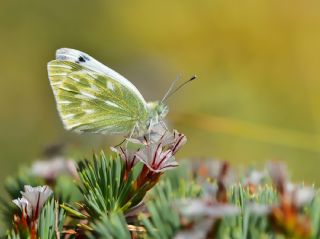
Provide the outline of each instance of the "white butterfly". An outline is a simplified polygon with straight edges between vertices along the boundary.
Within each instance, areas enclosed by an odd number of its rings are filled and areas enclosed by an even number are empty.
[[[152,126],[161,122],[168,112],[168,107],[162,102],[146,102],[142,95],[132,83],[118,73],[104,65],[87,54],[73,49],[63,48],[56,51],[56,59],[48,63],[48,73],[50,82],[56,101],[58,110],[65,128],[79,133],[88,132],[110,134],[124,134],[135,133],[139,135],[143,134]]]

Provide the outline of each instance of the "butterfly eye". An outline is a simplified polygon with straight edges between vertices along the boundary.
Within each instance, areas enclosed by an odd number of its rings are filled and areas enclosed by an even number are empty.
[[[157,112],[159,116],[164,117],[165,117],[168,112],[168,107],[165,105],[161,105],[157,108]]]

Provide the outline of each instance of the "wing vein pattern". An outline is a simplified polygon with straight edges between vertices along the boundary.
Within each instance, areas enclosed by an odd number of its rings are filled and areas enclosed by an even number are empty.
[[[59,58],[48,63],[48,71],[50,83],[52,87],[57,105],[58,110],[65,128],[80,133],[86,132],[111,134],[128,133],[139,123],[147,123],[148,115],[147,105],[142,96],[138,95],[136,88],[130,87],[130,82],[124,78],[119,80],[116,74],[109,75],[101,71],[81,65],[75,62],[76,56],[65,53],[64,58]],[[129,82],[129,84],[123,84],[123,79]]]

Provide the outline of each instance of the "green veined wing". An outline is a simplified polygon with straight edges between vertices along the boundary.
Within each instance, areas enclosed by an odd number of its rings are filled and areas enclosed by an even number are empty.
[[[83,67],[77,64],[68,61],[64,61],[54,60],[48,63],[48,74],[50,82],[51,85],[54,93],[56,96],[57,91],[59,87],[65,78],[66,80],[67,75],[80,70],[84,69]]]
[[[87,132],[113,134],[122,133],[129,133],[137,124],[146,123],[148,118],[148,113],[147,106],[144,100],[139,97],[134,90],[111,77],[105,74],[88,69],[74,62],[55,60],[48,63],[49,78],[55,95],[58,110],[66,129],[78,132]]]

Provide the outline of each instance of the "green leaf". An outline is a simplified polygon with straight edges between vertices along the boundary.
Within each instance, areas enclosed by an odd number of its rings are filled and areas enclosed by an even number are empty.
[[[124,212],[134,206],[141,202],[147,190],[145,187],[143,187],[136,189],[133,186],[138,174],[130,172],[126,181],[124,178],[124,174],[125,166],[122,160],[118,156],[114,158],[110,156],[106,156],[103,151],[98,155],[94,155],[92,161],[85,160],[80,162],[78,167],[79,171],[80,183],[79,188],[84,197],[83,205],[90,218],[98,218],[102,215],[119,211]],[[72,210],[65,208],[75,214],[78,214]]]
[[[61,204],[60,207],[66,211],[70,216],[80,219],[87,219],[87,216],[78,211],[78,210],[70,205],[66,204]]]
[[[124,216],[122,213],[118,212],[119,213],[111,213],[108,215],[106,214],[101,217],[101,219],[91,225],[94,231],[90,234],[90,238],[95,239],[97,238],[102,239],[127,239],[131,238],[131,236]]]
[[[60,235],[62,231],[65,217],[65,213],[64,210],[59,208],[59,204],[53,199],[50,201],[48,201],[42,210],[39,218],[38,225],[38,238],[43,239],[56,239],[56,235],[58,234]]]

